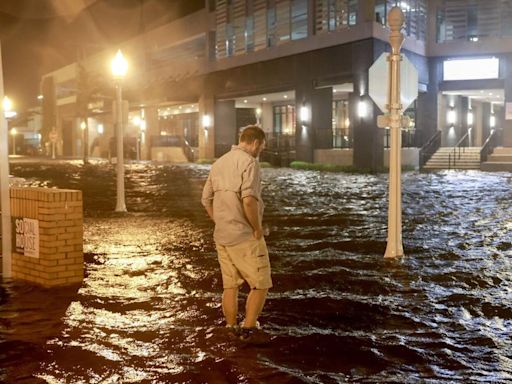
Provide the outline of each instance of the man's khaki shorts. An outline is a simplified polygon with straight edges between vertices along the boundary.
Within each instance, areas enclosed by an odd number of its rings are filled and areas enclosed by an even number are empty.
[[[267,289],[272,287],[271,273],[269,256],[264,237],[259,240],[252,239],[233,246],[216,245],[219,263],[221,268],[223,284],[223,289],[235,288],[243,284],[244,280],[248,283],[251,289]]]

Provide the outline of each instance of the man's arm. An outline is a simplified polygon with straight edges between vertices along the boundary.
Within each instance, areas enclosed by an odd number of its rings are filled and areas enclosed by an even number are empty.
[[[213,199],[214,195],[213,188],[210,175],[209,175],[203,189],[202,197],[201,202],[202,204],[205,208],[210,218],[214,221],[213,214]]]
[[[258,201],[254,196],[250,196],[250,195],[243,198],[243,207],[245,215],[250,224],[253,229],[253,234],[254,238],[258,240],[262,238],[263,234],[262,229],[260,225],[258,205]]]
[[[214,219],[213,216],[213,206],[211,205],[206,205],[205,208],[207,212],[207,213],[213,222]]]

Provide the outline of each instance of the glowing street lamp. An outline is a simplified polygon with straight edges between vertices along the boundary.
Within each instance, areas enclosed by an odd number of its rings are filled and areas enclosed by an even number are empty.
[[[12,110],[12,102],[8,96],[4,96],[3,103],[3,108],[5,112]]]
[[[122,50],[118,50],[111,64],[112,72],[116,85],[116,96],[117,106],[116,111],[117,115],[116,132],[116,141],[117,163],[116,167],[117,171],[117,187],[116,212],[126,212],[124,180],[124,167],[123,130],[122,95],[122,81],[127,72],[128,64],[121,51]]]
[[[13,104],[9,97],[8,96],[4,96],[4,98],[2,102],[2,105],[4,113],[5,118],[11,118],[17,115],[15,111],[13,111]]]

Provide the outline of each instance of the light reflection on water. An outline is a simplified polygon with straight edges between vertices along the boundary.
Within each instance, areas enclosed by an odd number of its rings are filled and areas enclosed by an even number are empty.
[[[512,226],[510,217],[511,175],[474,172],[407,173],[403,175],[404,246],[407,257],[397,260],[384,260],[387,216],[387,177],[383,175],[353,175],[295,171],[287,169],[264,170],[266,217],[273,232],[268,236],[275,282],[261,321],[276,337],[271,348],[242,348],[227,341],[211,328],[222,323],[219,295],[221,286],[209,221],[198,202],[208,166],[133,165],[127,168],[127,205],[130,212],[124,216],[113,213],[114,202],[113,169],[75,165],[46,166],[26,164],[15,166],[12,172],[36,184],[83,189],[86,215],[85,226],[86,277],[78,292],[60,293],[53,303],[40,294],[33,303],[21,300],[27,289],[37,295],[38,289],[10,285],[0,312],[0,332],[5,346],[26,336],[18,352],[0,359],[1,367],[12,365],[25,352],[21,373],[9,372],[12,378],[28,377],[33,372],[49,383],[114,383],[137,382],[172,383],[262,383],[415,382],[478,381],[507,382],[512,379]],[[46,317],[37,310],[42,306],[48,310],[41,337],[30,336],[37,328],[22,316]]]

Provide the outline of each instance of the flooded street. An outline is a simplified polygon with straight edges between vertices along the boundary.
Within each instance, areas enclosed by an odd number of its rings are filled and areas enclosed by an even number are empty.
[[[220,299],[221,279],[212,238],[213,227],[200,203],[200,194],[210,166],[198,165],[181,166],[138,164],[126,166],[127,214],[115,214],[115,170],[111,165],[49,164],[11,164],[11,174],[25,178],[31,185],[78,189],[84,192],[84,244],[86,275],[82,286],[49,290],[18,282],[5,282],[0,287],[0,379],[7,383],[293,383],[472,382],[512,383],[512,174],[471,171],[424,174],[413,172],[403,174],[403,231],[405,258],[385,261],[387,213],[387,175],[359,175],[263,168],[265,219],[272,230],[267,238],[275,282],[260,320],[265,329],[277,337],[270,346],[245,348],[221,337],[215,328],[223,323]]]

